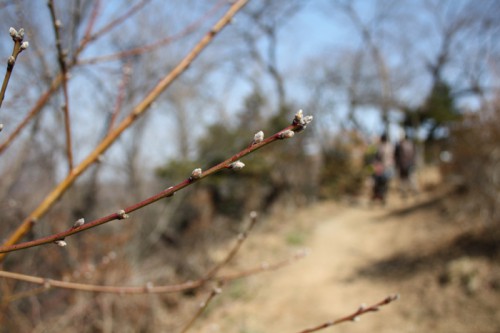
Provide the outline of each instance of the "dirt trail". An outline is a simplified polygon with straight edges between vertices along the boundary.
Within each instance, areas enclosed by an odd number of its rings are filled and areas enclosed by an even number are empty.
[[[404,284],[395,276],[385,278],[383,274],[377,277],[363,276],[360,272],[374,267],[379,262],[398,255],[432,248],[450,239],[456,234],[446,225],[434,228],[432,223],[441,223],[436,211],[428,212],[424,206],[433,201],[432,196],[422,195],[418,198],[407,203],[394,200],[385,207],[371,207],[365,203],[355,205],[328,203],[319,204],[301,212],[293,218],[309,231],[303,245],[310,249],[310,254],[304,259],[278,271],[260,274],[225,290],[226,295],[207,316],[196,331],[209,333],[222,332],[252,333],[283,332],[296,332],[352,313],[363,303],[371,305],[394,293],[402,294],[400,300],[382,308],[380,312],[366,314],[358,323],[347,323],[320,332],[421,332],[429,329],[439,331],[437,325],[447,325],[446,319],[435,321],[437,313],[418,302],[428,302],[433,292],[441,293],[434,274],[420,274],[417,280],[410,275],[405,277]],[[268,251],[262,244],[264,238],[258,237],[250,248]],[[467,332],[456,328],[455,332]]]

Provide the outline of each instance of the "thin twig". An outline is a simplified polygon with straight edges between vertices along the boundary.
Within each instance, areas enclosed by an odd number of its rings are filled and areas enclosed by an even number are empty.
[[[59,75],[55,78],[54,78],[49,88],[46,92],[41,95],[36,103],[27,115],[15,129],[8,137],[0,146],[0,154],[2,154],[12,143],[15,139],[21,132],[37,114],[41,111],[48,101],[52,95],[59,87],[61,83],[61,75]]]
[[[126,88],[128,84],[131,75],[131,71],[132,71],[130,62],[127,62],[122,69],[122,78],[119,85],[118,90],[117,98],[116,99],[115,106],[109,118],[107,125],[107,135],[111,131],[118,116],[122,108],[123,102],[125,98],[126,92]]]
[[[300,333],[306,333],[315,332],[344,322],[351,321],[358,321],[360,316],[370,312],[374,312],[379,311],[380,307],[388,304],[399,299],[399,295],[395,295],[387,296],[385,299],[371,306],[367,307],[361,305],[358,310],[351,314],[333,321],[327,322],[312,328],[307,329],[299,332]]]
[[[210,281],[214,281],[218,283],[224,284],[232,281],[261,273],[278,269],[290,264],[303,257],[303,254],[297,254],[291,258],[272,264],[261,264],[260,266],[232,274],[224,275],[213,277],[209,280],[203,278],[191,281],[187,281],[182,283],[156,286],[151,283],[141,286],[113,286],[90,284],[72,282],[52,279],[30,275],[4,271],[0,271],[0,278],[11,279],[40,285],[44,286],[47,291],[53,288],[57,288],[78,291],[117,294],[144,294],[148,293],[153,294],[176,293],[200,288]]]
[[[58,62],[60,67],[62,79],[62,85],[64,101],[62,108],[64,116],[64,124],[66,139],[66,149],[68,165],[68,170],[70,173],[73,168],[73,158],[71,134],[71,124],[69,108],[68,76],[68,71],[65,51],[63,50],[60,30],[62,23],[57,17],[55,10],[54,0],[48,0],[47,4],[50,12],[56,43],[56,48],[58,55]]]
[[[301,250],[303,251],[299,251],[290,258],[274,263],[269,263],[265,262],[255,268],[251,268],[246,270],[230,274],[219,275],[213,279],[224,283],[235,280],[251,276],[263,272],[267,272],[277,270],[283,267],[290,265],[298,260],[302,259],[307,255],[307,251]]]
[[[61,241],[70,236],[112,221],[126,218],[130,213],[149,205],[161,199],[172,196],[178,191],[193,184],[194,182],[211,175],[224,169],[229,169],[238,161],[243,157],[273,142],[286,138],[303,129],[307,123],[296,122],[299,113],[302,120],[302,111],[298,112],[291,125],[258,143],[253,143],[233,156],[205,171],[201,171],[201,169],[196,169],[191,176],[183,181],[160,192],[148,198],[123,209],[118,212],[102,217],[76,227],[73,226],[65,231],[54,234],[38,239],[16,244],[7,244],[0,247],[0,253],[5,253],[56,242]],[[33,224],[34,220],[29,220],[28,223]],[[308,116],[308,121],[313,120]],[[194,176],[196,170],[196,178]],[[70,176],[75,174],[73,172]]]
[[[86,29],[89,33],[84,35],[87,37],[83,39],[85,45],[86,44],[109,32],[118,26],[136,13],[143,8],[143,7],[152,0],[142,0],[135,5],[130,7],[129,10],[124,13],[120,16],[110,22],[92,34],[90,34],[91,28]]]
[[[3,247],[8,247],[15,244],[31,230],[36,221],[46,214],[50,207],[66,192],[76,179],[98,159],[118,138],[122,133],[136,121],[138,117],[145,113],[164,90],[168,88],[190,65],[207,46],[220,31],[231,21],[233,17],[249,0],[238,0],[233,4],[223,16],[180,62],[177,66],[172,69],[132,111],[130,115],[124,119],[115,129],[110,132],[94,150],[80,164],[73,168],[72,172],[49,193],[41,203],[4,242]],[[177,190],[189,184],[180,184]],[[6,255],[0,254],[0,263]],[[160,198],[153,199],[155,201]],[[138,209],[134,207],[132,210]]]
[[[85,48],[86,46],[100,38],[134,14],[151,0],[143,0],[136,5],[131,7],[128,11],[116,19],[110,22],[102,28],[93,34],[92,33],[92,29],[95,22],[99,7],[96,5],[91,15],[91,17],[86,29],[86,32],[79,45],[73,55],[72,61],[66,65],[70,71],[76,64],[77,66],[78,57]],[[45,93],[41,95],[33,108],[10,135],[6,141],[0,145],[0,154],[4,152],[11,144],[14,140],[29,123],[44,107],[54,92],[58,89],[62,82],[62,75],[60,72],[52,81],[50,86]]]
[[[7,63],[7,67],[5,75],[0,92],[0,108],[4,99],[8,84],[16,62],[18,56],[21,52],[27,48],[29,44],[27,42],[23,42],[24,36],[24,29],[20,28],[17,32],[12,26],[9,31],[10,34],[14,43],[13,48],[12,55],[8,59]]]
[[[7,304],[23,298],[30,297],[36,295],[37,295],[46,291],[46,288],[42,286],[43,287],[39,287],[32,289],[24,291],[4,297],[2,300],[2,304],[6,305]]]
[[[251,212],[250,217],[250,222],[246,229],[238,235],[237,241],[232,248],[227,254],[225,258],[215,266],[205,275],[204,279],[209,280],[219,272],[222,267],[226,265],[232,260],[239,250],[244,241],[246,240],[248,235],[251,231],[255,225],[257,221],[257,212]]]
[[[191,328],[194,323],[201,315],[207,308],[211,301],[218,295],[222,292],[222,290],[219,285],[218,287],[213,287],[207,298],[200,304],[198,309],[191,319],[189,321],[183,328],[180,332],[181,333],[185,333]]]
[[[85,59],[79,60],[77,65],[85,65],[114,60],[142,54],[149,52],[169,44],[186,36],[196,31],[205,21],[216,13],[223,5],[227,4],[227,0],[221,0],[212,7],[212,8],[201,17],[196,20],[185,27],[184,29],[177,33],[163,38],[151,43],[130,49],[115,53],[106,55],[102,55]]]

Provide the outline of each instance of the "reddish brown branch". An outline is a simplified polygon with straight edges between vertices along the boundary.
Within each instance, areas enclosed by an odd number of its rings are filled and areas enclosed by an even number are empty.
[[[371,306],[367,307],[361,305],[358,310],[351,314],[333,321],[326,322],[318,326],[301,331],[298,333],[306,333],[315,332],[344,322],[351,321],[358,321],[360,316],[370,312],[375,312],[380,310],[380,307],[388,304],[399,299],[399,295],[392,295],[387,297],[383,300]]]
[[[233,163],[245,156],[273,142],[290,137],[290,133],[294,133],[302,130],[312,120],[312,116],[302,117],[302,111],[298,112],[294,119],[293,124],[258,143],[253,143],[249,146],[233,156],[205,171],[201,171],[201,169],[196,169],[196,177],[194,177],[195,172],[188,178],[176,185],[168,188],[144,200],[123,209],[118,212],[105,216],[80,226],[70,228],[65,231],[35,240],[11,245],[8,245],[0,247],[0,253],[6,253],[55,242],[62,240],[75,234],[114,220],[118,220],[126,218],[131,213],[164,198],[171,196],[176,192],[184,188],[201,179],[209,176],[224,169],[232,168]]]

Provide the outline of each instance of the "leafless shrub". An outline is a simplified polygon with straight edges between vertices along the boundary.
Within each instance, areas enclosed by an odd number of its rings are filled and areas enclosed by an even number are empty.
[[[446,174],[458,176],[459,181],[465,191],[466,198],[457,210],[477,217],[484,222],[493,223],[500,222],[500,169],[500,148],[498,144],[500,140],[500,104],[498,98],[480,112],[466,114],[461,122],[453,128],[451,136],[451,152],[452,160],[444,169]]]

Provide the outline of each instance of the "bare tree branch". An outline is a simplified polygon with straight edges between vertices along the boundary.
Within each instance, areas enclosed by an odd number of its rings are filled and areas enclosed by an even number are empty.
[[[41,203],[4,242],[4,246],[9,246],[16,243],[29,232],[38,219],[42,217],[57,200],[64,194],[77,178],[103,154],[118,138],[121,134],[137,120],[139,116],[146,112],[163,91],[170,86],[172,82],[181,75],[213,39],[227,24],[231,22],[232,18],[249,0],[239,0],[233,4],[223,16],[180,62],[172,71],[165,76],[133,110],[130,115],[123,120],[119,125],[106,136],[93,152],[77,166],[73,168],[70,174],[52,190]],[[0,261],[4,259],[5,254],[0,254]]]
[[[75,234],[114,220],[119,220],[128,218],[128,214],[151,204],[161,199],[172,196],[178,191],[201,179],[209,176],[224,169],[237,169],[242,167],[242,163],[238,161],[243,157],[275,141],[290,138],[297,132],[302,131],[312,119],[312,116],[304,116],[300,110],[296,115],[291,125],[269,137],[259,142],[253,142],[246,148],[229,158],[205,171],[199,168],[195,169],[189,178],[178,184],[170,187],[142,201],[123,209],[118,212],[105,216],[90,222],[73,226],[65,231],[35,240],[16,244],[9,244],[6,242],[0,249],[0,253],[7,253],[45,244],[54,243],[60,246],[66,246],[64,239]],[[33,225],[28,220],[28,226]]]
[[[399,295],[392,295],[387,297],[383,300],[373,305],[368,307],[361,305],[358,310],[349,315],[332,321],[326,322],[320,325],[298,332],[301,333],[307,333],[319,331],[332,326],[337,325],[344,322],[351,321],[358,321],[360,316],[370,312],[375,312],[380,310],[380,307],[388,304],[399,299]]]

